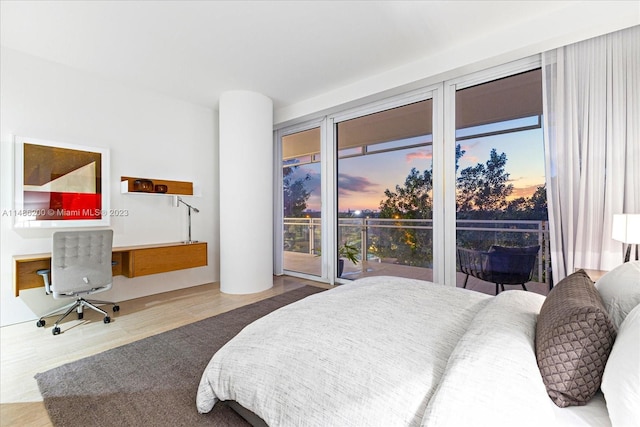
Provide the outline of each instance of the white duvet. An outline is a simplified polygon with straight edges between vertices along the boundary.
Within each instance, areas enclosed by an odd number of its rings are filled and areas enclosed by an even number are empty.
[[[275,311],[248,326],[215,354],[204,371],[197,393],[197,408],[200,413],[209,412],[218,401],[233,400],[260,417],[270,426],[500,426],[536,426],[557,424],[553,408],[538,370],[533,349],[536,317],[545,297],[524,291],[508,291],[493,297],[478,293],[417,280],[373,276],[311,296]]]

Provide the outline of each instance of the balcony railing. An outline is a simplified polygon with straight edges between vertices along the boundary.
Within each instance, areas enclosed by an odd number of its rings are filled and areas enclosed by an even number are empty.
[[[433,224],[432,220],[418,219],[346,218],[339,218],[338,222],[340,243],[348,242],[360,249],[359,259],[364,260],[358,267],[364,272],[369,262],[385,262],[415,267],[432,268],[433,252],[433,243],[432,236]],[[457,246],[477,250],[488,250],[491,245],[518,246],[528,246],[539,245],[538,263],[533,281],[549,284],[551,280],[551,272],[548,221],[514,220],[456,220]],[[321,220],[317,218],[284,218],[284,251],[319,255],[321,251]]]

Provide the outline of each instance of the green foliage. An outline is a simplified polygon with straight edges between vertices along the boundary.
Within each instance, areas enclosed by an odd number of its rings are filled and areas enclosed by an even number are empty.
[[[404,186],[396,185],[396,191],[385,190],[386,200],[381,201],[380,206],[380,217],[385,218],[409,218],[413,219],[424,218],[431,218],[433,206],[431,193],[432,189],[432,174],[431,170],[426,170],[421,174],[416,168],[412,168],[405,181]]]
[[[510,219],[529,220],[542,220],[546,221],[548,219],[546,190],[546,186],[544,185],[538,187],[534,193],[530,198],[525,198],[521,197],[510,201],[505,211],[505,216]]]
[[[432,185],[432,170],[426,170],[422,173],[413,167],[405,181],[404,186],[396,185],[395,192],[389,190],[385,191],[386,200],[381,201],[379,211],[379,217],[383,218],[406,219],[431,219],[433,214]],[[423,266],[425,261],[432,258],[431,256],[425,257],[424,250],[432,251],[431,233],[422,230],[410,228],[402,228],[402,221],[392,224],[398,228],[379,230],[378,234],[371,237],[372,242],[371,249],[375,250],[376,255],[386,258],[393,258],[404,265]]]
[[[350,261],[354,264],[358,264],[359,260],[357,256],[360,252],[357,246],[346,242],[338,248],[338,253],[339,257],[344,258]]]
[[[397,185],[394,192],[387,189],[385,193],[386,199],[380,202],[379,217],[397,219],[393,227],[369,233],[370,243],[369,249],[382,258],[394,258],[398,264],[427,267],[431,266],[433,242],[431,229],[408,228],[413,225],[402,220],[409,219],[432,219],[433,211],[432,191],[433,187],[431,168],[422,172],[412,167],[403,185]],[[457,180],[457,219],[500,220],[547,220],[546,186],[540,186],[530,198],[521,198],[510,201],[506,200],[513,193],[513,186],[509,181],[509,174],[504,170],[508,159],[505,153],[498,154],[496,149],[491,149],[489,160],[460,170]],[[526,245],[537,245],[537,233],[501,231],[494,232],[465,230],[459,229],[457,235],[458,245],[478,249],[487,249],[491,244]],[[465,153],[458,144],[456,148],[456,173],[459,168],[459,160]],[[504,224],[496,223],[496,228],[505,228]]]
[[[459,167],[459,160],[466,152],[464,149],[463,151],[460,144],[456,144],[455,151],[455,169],[457,174]]]
[[[304,212],[307,208],[307,201],[311,195],[305,188],[304,182],[309,180],[311,178],[308,174],[303,178],[299,178],[293,181],[291,175],[298,166],[283,168],[283,197],[284,217],[295,218],[302,217]]]
[[[457,201],[458,211],[463,212],[495,212],[504,210],[507,206],[507,198],[513,191],[513,185],[508,183],[509,178],[509,174],[505,172],[507,158],[505,153],[498,155],[495,148],[490,151],[490,157],[485,164],[479,163],[475,166],[468,167],[462,170],[457,180]]]

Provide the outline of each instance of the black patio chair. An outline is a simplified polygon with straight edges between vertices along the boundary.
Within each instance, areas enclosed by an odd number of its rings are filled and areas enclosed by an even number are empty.
[[[478,251],[462,248],[457,248],[459,266],[462,273],[467,274],[463,287],[466,288],[469,275],[479,279],[496,284],[496,295],[501,291],[505,290],[503,285],[521,285],[526,292],[525,283],[531,280],[535,263],[540,246],[518,247],[506,247],[493,245],[488,251]]]

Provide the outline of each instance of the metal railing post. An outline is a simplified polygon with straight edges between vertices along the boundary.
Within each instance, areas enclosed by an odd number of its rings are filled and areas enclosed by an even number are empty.
[[[538,281],[541,281],[543,272],[543,265],[544,261],[543,257],[544,249],[543,232],[543,228],[542,221],[538,221],[537,225],[538,235],[538,244],[540,248],[538,256]]]
[[[550,272],[551,266],[551,262],[550,255],[551,257],[550,246],[550,238],[549,221],[543,221],[544,234],[545,240],[544,248],[545,270],[545,282],[550,290],[552,285],[552,278]]]
[[[309,239],[309,254],[314,254],[315,252],[315,238],[314,240],[315,232],[315,225],[313,222],[313,218],[308,218]]]
[[[366,269],[365,263],[367,262],[367,250],[368,244],[367,246],[368,234],[368,217],[366,218],[362,218],[361,235],[361,255],[360,253],[361,259],[361,271],[365,273]]]

